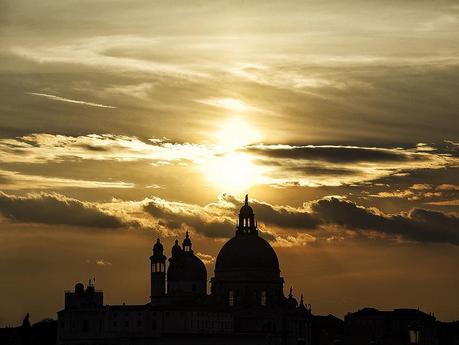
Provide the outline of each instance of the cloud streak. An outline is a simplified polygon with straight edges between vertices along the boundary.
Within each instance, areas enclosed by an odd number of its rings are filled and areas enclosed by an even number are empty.
[[[37,175],[22,174],[15,171],[0,170],[0,189],[6,190],[43,189],[79,188],[111,188],[120,189],[133,188],[134,184],[126,182],[114,182],[100,181],[76,179],[53,177],[49,177]]]
[[[449,151],[439,147],[426,152],[425,147],[401,148],[387,148],[329,145],[306,145],[258,144],[240,148],[238,153],[254,163],[251,169],[258,166],[263,172],[256,183],[280,186],[339,186],[349,184],[359,184],[400,173],[405,173],[420,169],[438,169],[459,166],[459,158]],[[0,162],[11,163],[44,164],[48,162],[103,161],[142,161],[153,165],[174,163],[181,164],[191,164],[202,167],[203,172],[225,154],[224,148],[212,143],[201,144],[184,142],[174,142],[164,138],[154,138],[147,140],[142,140],[136,137],[110,134],[93,134],[81,136],[70,136],[39,133],[20,137],[0,139]]]
[[[31,92],[26,92],[26,94],[35,96],[42,97],[55,101],[70,103],[79,104],[94,107],[105,108],[109,108],[113,109],[117,107],[106,105],[90,102],[85,101],[66,98],[54,95],[41,93]]]

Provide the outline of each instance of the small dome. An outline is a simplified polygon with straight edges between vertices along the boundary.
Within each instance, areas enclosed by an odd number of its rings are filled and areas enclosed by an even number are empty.
[[[75,293],[79,293],[80,294],[84,293],[84,285],[80,282],[76,284],[74,290],[75,288]]]
[[[168,281],[207,281],[207,271],[205,266],[203,262],[197,257],[191,253],[183,253],[176,257],[170,259],[170,263],[168,267],[167,273]]]
[[[268,242],[259,236],[235,236],[225,243],[217,256],[215,270],[216,272],[231,271],[259,271],[279,273],[279,263],[276,253]]]

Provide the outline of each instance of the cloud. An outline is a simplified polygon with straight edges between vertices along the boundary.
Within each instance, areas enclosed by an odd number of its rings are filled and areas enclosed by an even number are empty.
[[[314,242],[319,239],[344,238],[349,236],[348,229],[365,237],[374,237],[375,232],[382,236],[400,238],[405,240],[429,243],[447,243],[459,245],[459,220],[456,216],[435,211],[418,208],[397,214],[386,214],[375,208],[368,208],[341,197],[328,197],[305,203],[302,207],[295,208],[290,206],[273,205],[252,199],[250,203],[253,208],[264,236],[274,244],[281,246],[303,245],[310,242]],[[157,219],[161,225],[175,229],[191,227],[197,232],[208,237],[227,238],[233,236],[237,211],[242,204],[240,200],[228,194],[220,195],[218,202],[201,206],[190,204],[171,202],[158,198],[150,199],[144,210]]]
[[[366,230],[375,231],[387,235],[399,235],[406,239],[420,242],[443,243],[447,243],[459,245],[459,218],[453,215],[449,215],[441,212],[415,208],[406,213],[391,215],[387,215],[376,209],[372,208],[369,209],[358,205],[348,200],[340,199],[332,197],[323,199],[310,203],[310,207],[313,213],[318,217],[326,224],[335,224],[349,229],[358,230]]]
[[[459,185],[447,184],[442,184],[436,187],[437,190],[448,191],[459,191]]]
[[[260,177],[253,182],[277,186],[339,186],[349,184],[360,184],[401,173],[408,173],[421,169],[435,169],[459,166],[459,160],[450,153],[439,149],[435,151],[420,151],[416,148],[386,148],[347,146],[313,145],[297,146],[277,144],[268,145],[260,144],[247,146],[240,149],[234,148],[241,159],[252,162],[250,170],[258,169]],[[174,142],[164,138],[154,138],[147,140],[142,140],[136,137],[110,134],[93,134],[78,136],[55,135],[42,133],[13,138],[0,139],[0,162],[11,163],[43,164],[49,162],[77,162],[86,160],[101,161],[143,161],[153,165],[190,164],[202,167],[202,171],[209,171],[209,167],[218,165],[225,150],[216,144],[203,144]]]
[[[241,101],[237,99],[231,98],[209,98],[211,99],[207,99],[197,100],[197,102],[219,108],[221,108],[232,111],[240,112],[244,112],[249,110],[252,111],[256,110],[256,108],[252,107]]]
[[[225,215],[224,209],[210,206],[206,207],[178,202],[171,202],[158,198],[153,198],[145,205],[144,210],[158,220],[159,225],[172,229],[178,229],[191,227],[197,232],[207,237],[216,238],[229,238],[234,234],[235,224],[231,218]]]
[[[424,161],[429,160],[430,156],[422,153],[396,148],[391,149],[385,148],[367,147],[345,146],[325,145],[321,146],[311,145],[302,146],[280,145],[254,145],[246,148],[247,151],[257,153],[263,156],[274,158],[304,160],[324,161],[332,163],[340,163],[381,162],[405,162]]]
[[[439,201],[428,202],[428,204],[441,206],[444,202],[449,202],[444,200],[442,201],[437,199],[451,199],[458,196],[459,187],[455,185],[449,184],[442,184],[435,187],[433,184],[413,184],[413,185],[404,190],[396,189],[398,190],[379,192],[375,194],[369,194],[368,197],[381,198],[392,198],[403,199],[411,201],[436,199]],[[450,203],[443,205],[451,205]]]
[[[440,206],[459,206],[459,199],[455,199],[457,200],[453,200],[435,201],[430,202],[426,203],[429,205]]]
[[[98,181],[75,179],[52,177],[48,177],[36,175],[21,174],[21,173],[13,171],[0,170],[0,189],[6,190],[37,189],[50,189],[73,188],[115,188],[120,189],[133,188],[134,184],[126,182],[114,182]]]
[[[215,257],[211,255],[198,252],[196,254],[204,263],[205,264],[210,264],[214,262],[215,261]]]
[[[114,229],[138,225],[134,222],[126,221],[119,217],[108,213],[104,211],[94,203],[84,202],[55,193],[31,193],[24,196],[19,196],[9,195],[0,191],[0,214],[11,221],[27,223],[35,223],[57,225],[66,225],[105,229]]]
[[[42,134],[33,134],[13,139],[0,139],[0,161],[8,163],[31,163],[42,164],[52,161],[58,162],[67,161],[90,160],[136,161],[140,160],[155,161],[165,161],[198,160],[208,156],[213,153],[208,146],[169,142],[164,139],[151,139],[145,142],[135,137],[109,134],[92,134],[81,136],[70,136],[41,133]]]
[[[111,266],[112,264],[112,263],[108,261],[101,258],[102,259],[99,259],[96,261],[96,265],[101,266]]]
[[[17,46],[11,47],[11,52],[15,55],[24,59],[45,64],[62,64],[77,65],[111,71],[113,73],[125,72],[149,74],[172,77],[183,79],[193,79],[207,77],[206,73],[195,68],[185,66],[168,62],[164,62],[154,61],[137,56],[138,57],[124,56],[115,52],[120,51],[136,51],[144,49],[149,46],[157,46],[158,40],[154,38],[143,37],[124,35],[114,35],[110,36],[93,36],[89,38],[77,40],[65,45],[51,46],[36,46],[32,48],[21,46]]]
[[[26,94],[42,97],[56,101],[71,103],[84,105],[93,107],[108,108],[115,108],[117,107],[106,105],[90,102],[66,98],[54,95],[32,92],[26,92]]]
[[[459,161],[447,153],[419,151],[417,147],[411,148],[387,148],[329,145],[301,145],[259,144],[244,147],[244,151],[256,156],[258,164],[268,167],[270,182],[282,186],[338,186],[348,184],[359,184],[380,179],[384,177],[391,176],[402,172],[405,173],[420,169],[436,169],[459,165]]]
[[[320,221],[304,209],[295,208],[290,206],[286,206],[272,205],[268,203],[255,200],[251,200],[250,205],[253,208],[258,220],[266,224],[277,226],[283,228],[306,228],[311,229],[315,228],[319,225]],[[227,202],[233,204],[235,209],[238,209],[244,204],[232,195],[224,194],[220,197]]]
[[[147,99],[154,85],[153,83],[147,82],[142,83],[133,85],[118,85],[109,87],[104,90],[110,94],[121,95],[125,95],[145,100]]]

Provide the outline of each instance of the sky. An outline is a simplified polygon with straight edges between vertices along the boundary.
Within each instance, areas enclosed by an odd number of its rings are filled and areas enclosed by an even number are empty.
[[[343,315],[367,306],[385,309],[408,307],[434,313],[441,320],[459,320],[459,97],[459,4],[455,1],[191,1],[153,1],[83,0],[50,1],[0,0],[0,289],[0,326],[16,324],[30,311],[32,322],[51,317],[63,307],[64,290],[72,289],[76,282],[96,277],[96,288],[104,290],[105,304],[141,304],[149,301],[149,257],[156,238],[161,237],[169,254],[173,241],[190,231],[195,253],[205,262],[210,280],[219,248],[234,234],[236,215],[247,192],[263,237],[277,250],[286,294],[291,285],[295,296],[312,305],[313,313]]]

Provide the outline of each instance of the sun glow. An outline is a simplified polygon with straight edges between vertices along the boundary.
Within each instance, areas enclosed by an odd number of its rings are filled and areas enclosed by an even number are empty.
[[[255,164],[252,156],[238,150],[249,144],[259,142],[262,136],[245,121],[236,118],[224,123],[216,134],[218,152],[209,160],[205,166],[206,171],[209,181],[219,187],[223,192],[237,192],[246,191],[251,186],[261,182],[263,169]]]
[[[215,136],[217,140],[218,145],[224,150],[236,150],[245,146],[249,144],[258,142],[262,139],[260,133],[244,121],[238,118],[234,118],[222,124],[219,131],[216,132]]]

